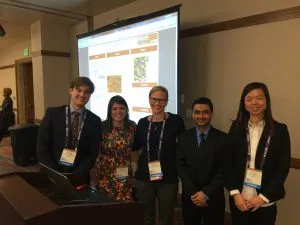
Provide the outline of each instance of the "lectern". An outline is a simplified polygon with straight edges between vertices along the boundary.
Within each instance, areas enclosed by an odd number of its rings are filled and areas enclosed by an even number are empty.
[[[140,204],[133,202],[125,202],[115,201],[102,203],[100,202],[87,203],[89,202],[82,203],[70,204],[58,203],[42,192],[45,190],[45,175],[38,172],[30,172],[29,176],[23,176],[22,173],[13,173],[2,175],[0,177],[0,224],[3,225],[86,225],[90,224],[105,225],[143,225],[143,212],[142,207]],[[30,182],[23,177],[32,177]]]

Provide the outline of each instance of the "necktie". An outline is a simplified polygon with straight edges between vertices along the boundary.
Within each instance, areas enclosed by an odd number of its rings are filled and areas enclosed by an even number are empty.
[[[205,143],[205,136],[207,136],[203,133],[200,133],[199,138],[200,136],[200,142],[199,147],[203,147]]]
[[[79,132],[79,119],[80,113],[75,111],[73,113],[72,111],[73,118],[71,126],[72,126],[72,146],[75,147]]]

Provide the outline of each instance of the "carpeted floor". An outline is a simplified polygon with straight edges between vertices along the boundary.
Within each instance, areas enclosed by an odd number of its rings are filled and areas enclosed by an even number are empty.
[[[38,170],[38,166],[36,165],[29,165],[25,167],[18,166],[14,163],[13,158],[13,152],[10,140],[10,137],[7,137],[3,138],[0,144],[0,175],[14,172],[21,171],[36,171]]]
[[[11,144],[10,137],[4,137],[0,144],[0,176],[4,174],[22,171],[38,171],[39,169],[38,165],[29,165],[24,167],[18,166],[14,163],[13,158],[13,150]],[[179,200],[175,208],[174,215],[174,225],[182,225],[181,212],[180,200]],[[225,218],[225,224],[231,224],[228,215],[226,215]],[[180,196],[177,198],[180,199]]]

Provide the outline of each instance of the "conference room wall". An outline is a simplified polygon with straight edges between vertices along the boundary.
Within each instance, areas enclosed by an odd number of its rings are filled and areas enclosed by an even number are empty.
[[[180,94],[184,95],[185,101],[181,108],[181,113],[188,127],[192,126],[189,109],[192,100],[200,95],[205,95],[212,98],[216,106],[214,124],[226,132],[237,112],[238,102],[243,87],[249,82],[257,80],[267,83],[272,94],[273,108],[275,118],[288,124],[292,136],[293,157],[300,157],[300,141],[296,137],[296,130],[300,123],[296,116],[299,114],[300,107],[293,103],[300,101],[295,93],[296,86],[299,82],[297,74],[300,70],[296,62],[299,50],[299,31],[295,28],[300,25],[299,19],[265,24],[188,38],[180,39],[180,58],[179,63],[181,67],[179,75],[180,83]],[[198,25],[208,21],[216,22],[235,18],[297,5],[298,1],[276,1],[270,0],[262,1],[243,1],[231,0],[224,4],[222,0],[208,1],[194,0],[176,1],[172,0],[158,1],[148,1],[140,0],[94,17],[94,29],[98,28],[113,22],[117,18],[121,19],[140,15],[181,3],[181,27],[188,27],[198,21]],[[77,53],[77,49],[75,35],[86,32],[86,24],[82,23],[71,28],[72,44],[72,60],[73,68],[78,68]]]
[[[296,29],[300,24],[300,19],[295,19],[250,27],[183,39],[180,43],[181,51],[181,56],[180,61],[182,65],[181,72],[185,78],[180,81],[182,94],[184,92],[186,101],[183,107],[182,114],[188,127],[192,125],[190,118],[190,106],[194,98],[205,95],[211,98],[214,103],[215,109],[213,124],[227,132],[232,120],[236,117],[240,95],[244,86],[248,83],[254,81],[260,81],[267,84],[271,94],[273,114],[276,119],[288,125],[291,138],[292,154],[293,158],[300,158],[300,142],[298,130],[299,129],[300,97],[297,92],[300,79],[299,75],[300,69],[298,61],[300,54],[300,45],[298,41],[300,37],[300,32]],[[300,215],[296,213],[297,205],[300,198],[300,193],[294,188],[299,186],[300,169],[292,169],[286,183],[286,188],[287,194],[286,198],[278,203],[278,225],[295,225],[299,224]]]
[[[19,59],[24,58],[23,53],[24,48],[29,48],[30,51],[31,47],[31,41],[29,38],[28,40],[21,42],[18,43],[12,46],[8,46],[5,48],[0,49],[0,67],[10,65],[15,63],[15,60]],[[1,73],[1,69],[0,71]]]
[[[70,32],[70,38],[71,38],[70,42],[71,50],[70,48],[71,58],[71,77],[74,78],[78,76],[79,74],[78,54],[77,44],[77,40],[76,35],[82,34],[87,32],[88,31],[87,27],[87,21],[85,21],[83,22],[71,27]]]
[[[203,95],[209,96],[213,101],[215,105],[215,111],[214,124],[226,132],[231,124],[231,120],[235,118],[237,113],[240,95],[244,86],[248,83],[254,81],[260,81],[265,83],[269,86],[272,102],[272,106],[274,117],[288,125],[292,141],[292,153],[293,157],[300,158],[300,141],[298,131],[300,124],[298,115],[300,114],[300,96],[297,92],[300,79],[300,67],[298,61],[300,57],[300,30],[295,28],[300,27],[300,19],[294,19],[233,30],[200,36],[182,39],[180,43],[181,53],[180,63],[182,64],[180,74],[183,74],[180,84],[181,90],[185,97],[186,101],[183,108],[183,115],[186,119],[187,124],[190,125],[186,117],[187,113],[194,98]]]
[[[225,0],[163,0],[165,1],[157,0],[139,0],[118,8],[94,16],[94,29],[96,29],[120,20],[142,15],[173,6],[181,4],[181,13],[180,24],[182,29],[218,22],[260,13],[287,8],[300,5],[298,0],[266,0],[262,1],[258,0],[249,1],[231,0],[223,1]],[[86,33],[87,31],[87,22],[85,21],[72,27],[70,32],[71,42],[71,55],[72,59],[71,68],[72,73],[71,77],[75,77],[78,76],[77,43],[76,35]]]
[[[1,92],[0,101],[0,105],[3,101],[4,97],[2,96],[2,92],[3,88],[8,87],[12,89],[12,93],[11,97],[13,100],[13,107],[16,108],[17,106],[17,102],[16,85],[16,81],[14,73],[15,73],[15,69],[13,68],[7,68],[9,69],[0,70],[0,94]]]
[[[13,46],[5,47],[7,48],[2,48],[0,51],[1,52],[0,57],[0,103],[3,100],[2,91],[4,87],[10,87],[12,90],[12,94],[11,96],[14,102],[13,108],[17,108],[17,102],[16,83],[15,66],[14,68],[15,60],[25,57],[23,55],[23,49],[25,48],[29,48],[30,50],[30,40],[26,40],[28,41],[21,42]],[[1,69],[1,67],[7,67],[9,68]]]
[[[300,158],[300,140],[297,134],[299,123],[298,117],[300,108],[297,86],[300,80],[298,76],[300,68],[297,63],[300,51],[299,40],[300,33],[296,29],[300,24],[299,18],[285,21],[254,26],[199,36],[180,39],[180,71],[179,75],[180,83],[180,94],[184,94],[185,101],[180,112],[184,119],[187,127],[192,127],[190,107],[191,103],[196,97],[205,95],[211,98],[215,105],[215,115],[213,125],[227,132],[231,122],[236,116],[241,91],[246,84],[253,81],[261,81],[267,84],[271,93],[273,113],[276,119],[287,124],[291,135],[293,157]],[[98,15],[94,17],[94,27],[98,28],[116,21],[148,13],[181,3],[181,28],[184,29],[242,17],[291,7],[300,5],[298,1],[276,1],[272,0],[260,1],[242,1],[232,0],[224,2],[220,0],[210,1],[193,0],[177,1],[142,1],[134,2],[114,10]],[[286,184],[287,194],[286,198],[278,203],[278,225],[297,225],[300,217],[295,211],[300,194],[294,190],[299,184],[300,170],[292,169]],[[83,24],[76,26],[76,32],[84,31],[78,28]],[[77,58],[72,61],[77,66]],[[71,47],[76,51],[76,46]]]
[[[200,95],[206,95],[214,100],[215,108],[215,117],[212,124],[224,131],[228,130],[231,119],[235,117],[241,92],[245,84],[254,80],[264,81],[269,86],[271,94],[273,111],[275,118],[288,124],[292,140],[292,147],[293,157],[300,158],[300,141],[296,130],[299,126],[298,113],[299,115],[299,99],[297,91],[299,68],[297,61],[299,57],[299,30],[295,29],[299,26],[299,19],[285,21],[232,30],[200,36],[185,38],[180,41],[180,86],[181,94],[185,94],[185,102],[180,113],[183,117],[188,127],[192,126],[189,108],[192,100]],[[247,1],[229,0],[225,2],[221,0],[208,1],[200,0],[192,0],[176,1],[166,0],[162,1],[156,0],[149,1],[141,0],[94,17],[95,29],[113,22],[118,18],[122,19],[145,14],[181,3],[181,21],[182,29],[241,17],[299,5],[299,1],[283,0]],[[298,225],[300,215],[295,212],[299,198],[299,193],[295,191],[295,187],[299,187],[299,170],[292,169],[287,182],[287,198],[279,203],[278,225]],[[78,76],[77,49],[75,35],[87,32],[87,23],[83,22],[71,28],[72,77]],[[22,54],[23,47],[9,52],[4,57],[1,49],[0,65],[9,65],[21,56],[9,57],[9,54]],[[5,58],[6,62],[1,57]]]

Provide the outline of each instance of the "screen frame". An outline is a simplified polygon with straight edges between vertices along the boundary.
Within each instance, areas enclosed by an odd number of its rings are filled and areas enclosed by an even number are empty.
[[[180,52],[179,47],[179,42],[180,38],[179,34],[180,30],[180,10],[181,4],[157,11],[147,14],[130,18],[122,20],[119,20],[115,22],[85,33],[77,35],[76,38],[77,52],[78,50],[78,43],[79,39],[85,38],[94,35],[120,28],[147,20],[168,14],[177,12],[177,26],[178,24],[177,31],[177,72],[176,70],[177,76],[177,109],[177,114],[179,114],[181,109],[180,104],[180,96],[179,75],[179,67],[180,69],[179,56]],[[77,71],[80,71],[79,64],[79,55],[78,53],[77,59],[78,61],[77,66]]]

